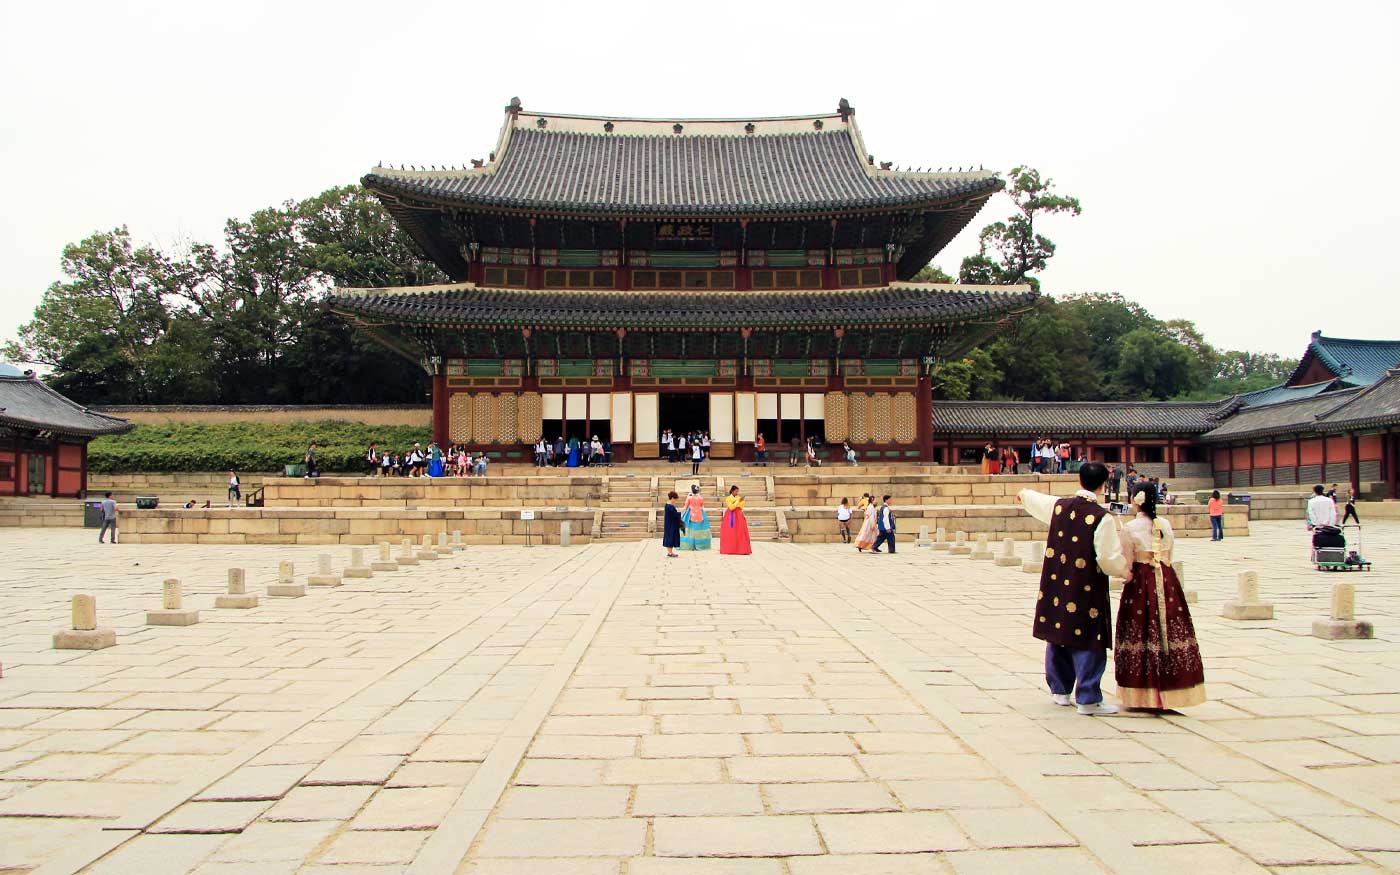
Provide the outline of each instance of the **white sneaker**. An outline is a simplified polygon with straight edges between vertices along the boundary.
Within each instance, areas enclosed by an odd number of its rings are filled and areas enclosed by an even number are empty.
[[[1073,704],[1072,697],[1068,694],[1056,694],[1052,693],[1051,697],[1054,704],[1062,706],[1068,706]]]
[[[1117,706],[1103,702],[1088,704],[1081,704],[1077,706],[1077,713],[1081,715],[1092,716],[1109,716],[1118,714],[1119,710]]]

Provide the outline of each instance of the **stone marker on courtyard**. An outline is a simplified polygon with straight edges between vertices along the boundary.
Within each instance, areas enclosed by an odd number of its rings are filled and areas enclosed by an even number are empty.
[[[278,578],[277,582],[267,586],[268,597],[291,598],[298,598],[306,595],[306,585],[294,582],[294,564],[290,561],[281,561],[279,565]]]
[[[246,592],[246,577],[244,568],[229,568],[227,576],[227,594],[216,597],[215,607],[222,609],[247,609],[257,607],[259,600],[258,595]]]
[[[444,557],[452,555],[454,550],[449,543],[447,531],[437,533],[436,551],[440,557]]]
[[[414,554],[417,559],[421,561],[433,561],[438,559],[439,557],[433,546],[431,535],[425,533],[422,537],[421,547]]]
[[[420,562],[414,554],[413,542],[411,538],[406,537],[401,539],[399,556],[396,560],[400,566],[407,566],[416,565]]]
[[[1047,546],[1046,542],[1033,541],[1030,545],[1030,557],[1022,562],[1021,569],[1024,573],[1033,573],[1038,574],[1042,572],[1045,555]]]
[[[560,524],[560,547],[568,547],[571,543],[571,521],[567,520],[562,520]]]
[[[1004,538],[1002,541],[1002,550],[995,558],[995,565],[1003,567],[1011,567],[1021,565],[1022,561],[1016,554],[1015,550],[1016,542],[1013,538]]]
[[[1198,601],[1198,593],[1193,590],[1188,590],[1185,588],[1186,580],[1186,564],[1185,560],[1177,560],[1172,562],[1172,567],[1182,588],[1186,602],[1189,604],[1196,604]]]
[[[967,537],[966,532],[960,530],[955,532],[953,545],[949,548],[950,554],[957,555],[969,555],[972,551],[972,547],[967,542]]]
[[[97,629],[96,618],[96,601],[95,596],[84,594],[73,595],[71,610],[71,629],[57,632],[53,636],[53,649],[98,650],[114,646],[116,642],[114,629]]]
[[[932,546],[935,551],[947,551],[951,545],[947,538],[946,528],[942,527],[936,527],[934,540]]]
[[[161,609],[146,612],[146,621],[147,625],[170,626],[189,626],[199,622],[199,614],[197,610],[183,608],[182,585],[178,579],[168,577],[163,584],[163,604]]]
[[[366,564],[364,551],[363,547],[352,547],[350,564],[344,569],[343,574],[345,578],[372,578],[374,573],[370,566]]]
[[[341,575],[334,573],[332,565],[332,556],[328,553],[322,553],[317,556],[317,573],[308,576],[307,583],[311,586],[340,586],[342,582]]]
[[[1372,623],[1355,619],[1355,596],[1354,585],[1349,583],[1338,583],[1333,585],[1329,617],[1314,619],[1312,626],[1312,636],[1330,640],[1353,639],[1370,639],[1374,637],[1374,629]]]
[[[930,548],[932,545],[929,526],[923,524],[919,529],[915,544],[916,548]]]
[[[463,550],[466,546],[463,541],[462,532],[460,529],[454,529],[451,534],[452,534],[451,546],[455,550]]]
[[[1236,600],[1225,603],[1222,610],[1222,617],[1232,620],[1268,620],[1274,618],[1274,607],[1272,603],[1264,603],[1259,600],[1259,585],[1257,571],[1244,571],[1239,573],[1237,585],[1238,591]]]
[[[994,558],[989,546],[987,534],[985,532],[977,534],[975,545],[969,557],[973,560],[990,560]]]
[[[370,563],[370,568],[376,572],[386,572],[398,570],[400,563],[394,561],[391,555],[391,544],[387,541],[382,541],[377,544],[378,552],[377,558]]]

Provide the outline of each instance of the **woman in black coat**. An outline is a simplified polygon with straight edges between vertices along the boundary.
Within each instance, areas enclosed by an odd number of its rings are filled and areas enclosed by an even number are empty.
[[[677,558],[676,548],[680,545],[680,537],[684,529],[680,512],[675,505],[679,495],[674,491],[669,491],[668,500],[664,508],[663,546],[667,548],[667,558]]]

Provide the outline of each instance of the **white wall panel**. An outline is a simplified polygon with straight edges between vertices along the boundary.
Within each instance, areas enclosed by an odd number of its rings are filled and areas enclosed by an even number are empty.
[[[630,442],[632,438],[632,393],[624,392],[622,393],[613,393],[611,397],[611,427],[612,431],[611,440],[615,442]]]
[[[780,404],[781,418],[790,420],[801,419],[800,406],[800,393],[782,393],[780,396]]]
[[[565,415],[568,420],[579,422],[581,424],[585,417],[586,395],[580,394],[569,394],[565,396]]]
[[[756,421],[758,417],[756,407],[757,399],[766,396],[758,396],[750,392],[735,393],[735,419],[736,431],[735,440],[740,443],[747,443],[755,440],[757,432]]]
[[[635,430],[634,443],[657,443],[659,436],[659,395],[654,393],[637,393],[635,397]]]
[[[807,393],[803,397],[803,418],[807,420],[824,420],[824,406],[825,398],[823,394]]]
[[[709,430],[712,442],[719,442],[728,443],[734,441],[734,395],[730,393],[711,393],[709,397]]]
[[[589,396],[589,420],[594,421],[606,421],[610,419],[611,413],[611,395],[607,393],[594,393]]]
[[[756,418],[760,420],[778,418],[778,397],[775,393],[756,394]]]
[[[542,419],[547,420],[559,420],[564,418],[563,413],[563,395],[556,393],[547,393],[542,395]]]

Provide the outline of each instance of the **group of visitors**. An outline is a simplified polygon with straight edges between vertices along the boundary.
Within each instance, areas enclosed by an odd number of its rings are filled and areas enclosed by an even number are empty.
[[[711,438],[707,431],[698,431],[683,432],[666,429],[661,433],[659,441],[661,450],[668,462],[689,461],[692,467],[692,475],[698,475],[700,464],[711,456]]]
[[[1345,502],[1344,511],[1339,517],[1337,505],[1338,501],[1338,485],[1334,482],[1329,489],[1319,484],[1313,487],[1313,495],[1309,500],[1306,507],[1306,522],[1308,530],[1313,530],[1321,526],[1341,527],[1353,519],[1359,528],[1360,524],[1359,515],[1355,506],[1356,487],[1352,487]]]
[[[863,493],[856,509],[862,516],[862,525],[854,541],[858,552],[882,553],[881,546],[888,543],[888,553],[896,554],[896,529],[894,509],[890,495],[883,495],[877,504],[875,497],[869,493]],[[850,521],[852,514],[848,500],[843,498],[837,510],[838,528],[844,543],[850,543]]]
[[[601,439],[595,433],[590,440],[582,441],[573,436],[566,438],[560,435],[552,442],[542,437],[534,444],[533,453],[535,466],[542,469],[548,467],[573,467],[612,466],[612,446],[610,440]]]
[[[1069,472],[1071,460],[1082,464],[1085,460],[1081,449],[1074,449],[1069,442],[1042,438],[1033,440],[1027,451],[1030,473],[1043,474],[1063,474]],[[997,446],[989,441],[983,448],[981,469],[983,474],[1019,474],[1022,457],[1020,450],[1013,446]]]
[[[1017,497],[1030,515],[1049,527],[1038,600],[1033,623],[1033,636],[1046,642],[1045,672],[1053,703],[1065,706],[1076,705],[1079,714],[1102,717],[1118,713],[1118,707],[1104,702],[1100,683],[1107,666],[1107,650],[1116,645],[1115,672],[1119,700],[1126,708],[1158,711],[1191,706],[1206,701],[1203,667],[1186,598],[1170,561],[1175,537],[1169,521],[1157,514],[1158,492],[1150,482],[1135,482],[1129,493],[1132,518],[1120,529],[1116,516],[1099,505],[1099,494],[1109,480],[1109,471],[1103,463],[1089,462],[1079,468],[1080,490],[1065,499],[1025,489]],[[1124,579],[1115,631],[1112,619],[1109,577]]]
[[[699,484],[692,484],[684,503],[678,506],[679,497],[676,491],[669,491],[664,511],[662,546],[667,550],[667,558],[679,558],[677,550],[708,551],[712,544],[711,528]],[[724,497],[724,508],[720,524],[720,553],[730,555],[750,555],[752,551],[747,522],[743,512],[744,502],[738,485],[732,485]]]
[[[380,451],[376,442],[371,442],[363,458],[367,476],[390,477],[453,477],[486,476],[489,460],[484,451],[472,452],[463,445],[451,444],[445,449],[430,441],[426,448],[416,441],[409,449],[400,452]]]

